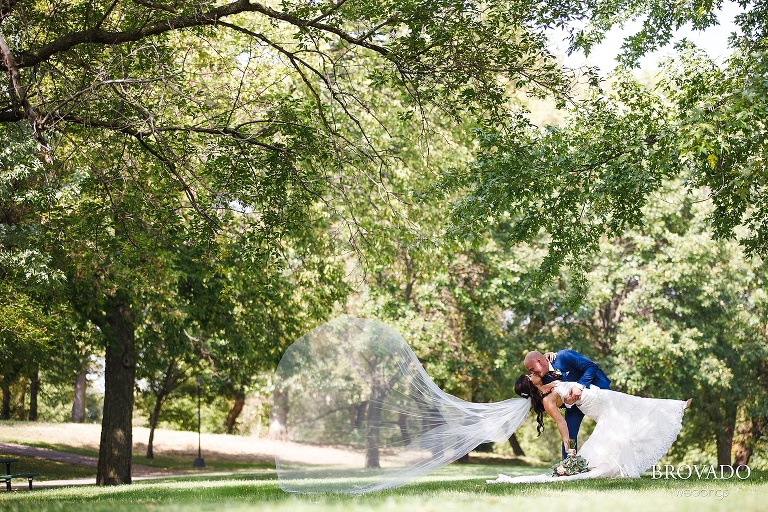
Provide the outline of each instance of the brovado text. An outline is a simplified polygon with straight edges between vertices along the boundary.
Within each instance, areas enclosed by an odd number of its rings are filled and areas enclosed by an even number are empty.
[[[686,480],[694,476],[700,479],[730,479],[734,477],[743,480],[748,479],[752,473],[748,465],[740,465],[735,468],[730,465],[719,465],[719,472],[715,465],[695,465],[681,464],[676,467],[672,465],[664,465],[663,468],[658,465],[652,467],[652,479],[681,479]]]

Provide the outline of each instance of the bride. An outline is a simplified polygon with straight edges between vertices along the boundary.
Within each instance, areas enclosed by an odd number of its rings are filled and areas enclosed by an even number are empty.
[[[554,481],[604,477],[638,477],[653,466],[665,455],[680,432],[684,410],[690,406],[691,400],[683,401],[666,399],[644,398],[592,386],[582,390],[572,382],[555,381],[544,385],[539,376],[526,374],[519,377],[515,384],[515,392],[523,398],[529,398],[538,423],[537,430],[540,434],[543,429],[543,416],[545,412],[554,419],[565,446],[569,444],[568,427],[558,409],[561,405],[577,405],[585,415],[597,422],[593,432],[578,453],[587,460],[590,471],[574,475],[553,477],[551,473],[513,478],[503,475],[488,483],[517,483]]]

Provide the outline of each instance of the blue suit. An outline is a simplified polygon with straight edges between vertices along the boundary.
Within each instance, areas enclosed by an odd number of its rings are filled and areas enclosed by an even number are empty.
[[[597,364],[574,350],[562,350],[556,353],[556,359],[550,365],[563,374],[560,380],[579,383],[585,387],[594,386],[605,389],[610,389],[610,381]],[[577,439],[579,429],[585,414],[575,406],[566,408],[565,417],[569,432],[569,436],[573,439]],[[546,374],[542,381],[545,385],[556,379]],[[565,446],[562,451],[565,459]]]

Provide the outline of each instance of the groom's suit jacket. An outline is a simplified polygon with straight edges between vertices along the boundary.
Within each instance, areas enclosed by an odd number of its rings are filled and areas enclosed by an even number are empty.
[[[562,374],[562,380],[569,382],[576,382],[586,387],[593,385],[600,388],[606,389],[610,389],[610,381],[606,375],[597,364],[581,354],[573,350],[562,350],[557,353],[555,361],[551,363],[553,368],[560,370]],[[542,380],[545,384],[556,380],[547,375]]]

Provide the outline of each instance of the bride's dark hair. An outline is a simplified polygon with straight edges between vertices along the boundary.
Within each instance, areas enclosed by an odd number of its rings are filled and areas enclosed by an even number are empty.
[[[537,430],[539,437],[544,428],[543,419],[544,412],[546,412],[543,405],[543,397],[540,391],[533,383],[527,374],[523,374],[516,380],[514,387],[515,392],[520,396],[524,398],[530,398],[533,410],[536,414],[537,426]]]

